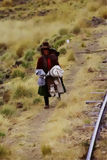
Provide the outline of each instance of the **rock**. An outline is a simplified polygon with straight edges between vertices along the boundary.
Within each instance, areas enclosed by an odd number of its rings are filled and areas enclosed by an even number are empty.
[[[11,131],[13,128],[10,127],[8,130],[9,131]]]
[[[23,108],[23,103],[19,102],[17,102],[16,107],[17,108]]]
[[[100,24],[104,24],[105,20],[102,18],[93,16],[91,22],[92,26],[98,26]]]
[[[36,14],[39,16],[43,16],[47,15],[50,11],[51,10],[44,10],[40,11]]]
[[[88,70],[88,72],[95,72],[93,71],[95,70],[90,67]]]
[[[103,60],[102,63],[107,63],[107,60]]]

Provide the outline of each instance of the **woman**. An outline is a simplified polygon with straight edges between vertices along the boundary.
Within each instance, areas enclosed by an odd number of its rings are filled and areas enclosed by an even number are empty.
[[[36,70],[40,69],[38,70],[42,69],[45,73],[45,74],[49,73],[47,72],[50,71],[52,67],[56,66],[54,65],[59,65],[58,61],[58,57],[54,54],[49,52],[51,51],[50,48],[49,43],[47,42],[43,42],[43,44],[41,46],[41,52],[42,56],[38,59]],[[49,97],[51,97],[50,93],[49,92],[50,87],[54,82],[55,77],[54,79],[53,77],[49,75],[50,76],[46,76],[45,83],[45,85],[41,86],[39,86],[38,93],[39,95],[44,96],[45,106],[44,108],[47,109],[49,108]]]

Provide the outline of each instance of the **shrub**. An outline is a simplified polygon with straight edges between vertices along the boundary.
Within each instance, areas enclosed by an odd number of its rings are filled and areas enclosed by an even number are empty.
[[[25,60],[28,61],[32,61],[33,59],[33,57],[35,53],[32,49],[31,51],[27,51],[27,53],[25,55]]]
[[[3,79],[4,77],[3,73],[1,71],[0,73],[0,79]]]
[[[67,35],[68,34],[68,30],[64,28],[62,29],[60,29],[59,32],[60,35]]]
[[[59,50],[60,54],[66,54],[67,52],[65,48],[62,48]]]
[[[6,115],[4,116],[10,117],[15,113],[15,109],[14,111],[12,107],[11,109],[11,106],[7,107],[6,109],[6,107],[1,110],[1,114]]]
[[[19,58],[23,56],[24,54],[24,46],[21,46],[17,49],[16,54],[18,57]]]
[[[0,98],[0,106],[2,106],[4,104],[3,99]]]
[[[71,52],[68,57],[68,61],[75,61],[74,53],[72,52]]]
[[[79,34],[81,30],[80,27],[81,26],[75,25],[72,30],[73,33],[75,34]]]
[[[23,78],[25,77],[25,72],[22,71],[18,69],[14,70],[12,74],[12,78],[20,77]]]
[[[82,42],[81,47],[86,47],[85,43],[83,43]]]
[[[41,100],[40,98],[36,98],[33,100],[33,104],[38,104],[42,101]]]
[[[105,18],[103,19],[107,19],[107,6],[105,7],[100,8],[99,13],[100,17]]]
[[[27,61],[23,61],[22,64],[23,67],[25,68],[29,68],[31,65],[31,63]]]
[[[3,0],[2,5],[5,7],[12,6],[13,0]]]
[[[1,132],[0,133],[0,137],[5,137],[6,136],[5,133]]]
[[[100,6],[98,2],[90,2],[92,3],[88,3],[88,10],[93,12],[97,10]]]
[[[8,105],[4,105],[2,109],[1,110],[1,114],[6,115],[4,116],[10,117],[15,113],[15,109],[14,106]]]
[[[9,154],[10,154],[10,150],[9,152],[6,147],[2,145],[0,145],[0,157],[3,157]]]
[[[99,0],[102,5],[107,5],[107,0]]]
[[[90,21],[85,18],[83,18],[83,17],[79,19],[76,23],[74,27],[76,26],[77,27],[78,26],[80,28],[90,27],[91,25]]]
[[[14,93],[14,98],[18,98],[16,99],[20,98],[27,97],[32,97],[33,93],[31,89],[26,87],[25,85],[21,85],[17,86],[17,87]]]
[[[54,46],[55,49],[57,49],[65,43],[65,39],[61,39],[57,41],[56,41],[53,46]]]
[[[52,153],[52,150],[50,146],[48,145],[44,145],[41,147],[42,153],[44,156],[48,155]]]

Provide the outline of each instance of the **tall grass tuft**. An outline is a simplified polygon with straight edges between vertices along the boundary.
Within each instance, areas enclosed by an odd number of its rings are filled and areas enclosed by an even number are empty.
[[[15,112],[15,108],[12,106],[7,104],[6,106],[5,104],[1,110],[1,114],[5,115],[7,117],[11,117]]]
[[[6,7],[12,6],[13,2],[13,0],[3,0],[2,4],[5,8]]]
[[[1,158],[5,157],[10,154],[10,152],[5,146],[1,145],[0,146],[0,156]]]
[[[25,60],[28,61],[32,61],[33,59],[33,57],[35,53],[33,50],[29,50],[31,51],[27,51],[27,53],[25,55]]]
[[[68,56],[68,61],[75,61],[75,58],[74,53],[75,52],[71,51]]]
[[[62,48],[59,50],[60,54],[66,54],[67,52],[66,48]]]
[[[105,7],[101,7],[99,10],[99,14],[101,18],[102,16],[102,18],[107,19],[107,6],[103,6]]]
[[[42,100],[40,98],[36,98],[33,100],[33,104],[37,104],[41,103]]]
[[[16,50],[16,54],[18,58],[20,58],[24,55],[24,51],[25,47],[26,46],[22,45]]]
[[[68,33],[68,29],[64,28],[63,28],[59,30],[59,34],[62,35],[67,35]]]
[[[12,74],[12,78],[20,77],[23,78],[25,77],[25,72],[24,72],[19,69],[15,69]]]
[[[73,29],[72,30],[72,31],[74,34],[78,34],[82,31],[81,30],[79,25],[74,25]]]
[[[25,97],[28,97],[29,98],[33,96],[33,92],[32,88],[29,88],[25,85],[18,85],[15,90],[14,93],[13,97],[17,99]]]
[[[100,6],[101,5],[97,2],[90,2],[89,4],[88,2],[87,8],[88,6],[88,10],[93,12],[97,10]]]
[[[42,153],[44,156],[49,155],[52,153],[52,149],[51,149],[50,145],[42,145],[41,149]]]

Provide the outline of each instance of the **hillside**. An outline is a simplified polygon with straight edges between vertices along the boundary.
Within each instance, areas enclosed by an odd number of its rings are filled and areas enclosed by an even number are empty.
[[[90,105],[85,105],[87,100],[101,99],[102,95],[91,95],[90,92],[94,92],[100,88],[105,89],[107,88],[106,81],[100,82],[94,80],[107,75],[101,71],[101,64],[103,60],[107,59],[107,0],[97,0],[94,2],[91,0],[51,0],[53,1],[45,0],[0,0],[0,160],[61,160],[85,160],[86,155],[88,148],[96,117],[93,113],[96,112],[96,106]],[[43,99],[37,94],[38,90],[37,80],[38,78],[35,74],[35,69],[38,57],[40,57],[40,45],[44,40],[49,42],[51,46],[60,52],[59,62],[64,71],[64,83],[67,89],[67,93],[63,95],[61,101],[59,101],[55,98],[51,98],[51,107],[48,111],[43,109],[44,105]],[[101,145],[97,146],[94,156],[96,160],[105,160],[107,157],[106,143],[107,145],[107,132],[105,132]]]

